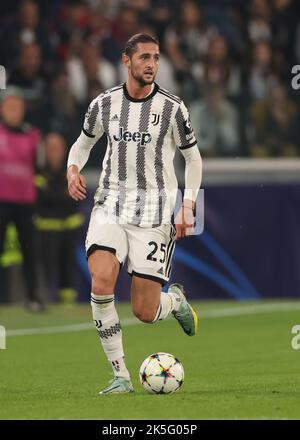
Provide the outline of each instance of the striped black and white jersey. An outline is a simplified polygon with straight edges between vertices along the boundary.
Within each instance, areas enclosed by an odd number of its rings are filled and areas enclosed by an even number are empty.
[[[136,99],[130,97],[125,84],[111,89],[95,98],[91,103],[85,116],[83,131],[85,135],[96,140],[106,133],[108,141],[107,149],[103,163],[103,167],[95,197],[95,204],[106,206],[122,222],[136,225],[142,227],[154,227],[169,222],[175,205],[178,185],[173,162],[176,148],[183,150],[193,147],[196,143],[187,108],[181,99],[155,84],[152,91],[146,98]]]

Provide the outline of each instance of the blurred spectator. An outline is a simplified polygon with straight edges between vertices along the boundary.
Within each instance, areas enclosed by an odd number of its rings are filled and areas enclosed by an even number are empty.
[[[287,91],[283,85],[278,83],[275,83],[269,86],[268,94],[266,98],[253,104],[251,111],[251,116],[254,127],[254,138],[251,143],[251,155],[256,156],[296,156],[300,154],[299,107],[287,96]]]
[[[89,24],[90,16],[87,5],[86,5],[80,1],[75,0],[71,2],[62,2],[57,19],[50,22],[50,33],[55,49],[57,58],[63,63],[69,54],[69,53],[77,49],[80,45],[87,32]]]
[[[30,310],[37,311],[43,310],[44,307],[37,293],[37,281],[35,251],[35,238],[33,221],[34,205],[36,198],[36,192],[34,184],[34,172],[38,146],[40,139],[39,130],[24,123],[25,105],[24,100],[15,93],[7,91],[2,103],[1,110],[2,121],[0,125],[0,254],[2,254],[7,225],[12,222],[16,225],[23,256],[23,268],[27,298],[27,306]],[[1,295],[5,295],[5,292],[1,288]],[[3,279],[6,274],[2,273]]]
[[[210,40],[205,66],[204,77],[202,84],[202,90],[205,91],[207,87],[213,86],[217,86],[224,88],[226,95],[232,98],[239,98],[241,91],[241,75],[240,68],[233,63],[229,54],[229,49],[225,38],[220,35],[217,35]]]
[[[188,70],[195,61],[202,60],[207,53],[210,39],[214,34],[214,30],[207,26],[204,20],[203,13],[194,1],[190,0],[184,0],[181,5],[180,12],[177,18],[179,20],[177,25],[170,27],[167,32],[165,42],[166,50],[177,70],[182,71]]]
[[[234,2],[225,0],[221,6],[217,0],[213,6],[213,1],[208,2],[206,10],[206,18],[209,23],[217,29],[219,34],[223,36],[226,40],[232,51],[235,56],[239,56],[240,52],[244,49],[245,43],[242,37],[243,33],[242,24],[242,8],[237,6]]]
[[[155,30],[156,36],[161,45],[161,49],[165,50],[164,49],[163,44],[166,30],[168,27],[172,19],[171,14],[171,9],[168,5],[167,0],[159,0],[154,3],[152,11],[151,23]]]
[[[181,83],[183,97],[188,101],[194,97],[196,85],[196,81],[202,78],[204,69],[203,61],[208,51],[209,43],[215,31],[205,23],[203,12],[193,0],[186,0],[182,2],[177,19],[178,21],[176,25],[172,25],[167,29],[165,37],[165,46],[166,53],[170,58],[175,67],[178,81]]]
[[[85,2],[93,12],[101,10],[105,12],[105,14],[108,18],[112,18],[116,16],[118,13],[120,9],[124,4],[124,0],[85,0]]]
[[[120,48],[114,38],[112,30],[112,26],[113,18],[108,18],[106,9],[105,11],[103,6],[102,9],[94,10],[90,16],[88,29],[87,36],[88,40],[96,47],[105,59],[115,65],[119,62],[120,56]]]
[[[21,46],[35,43],[40,46],[45,61],[50,63],[52,60],[52,53],[47,31],[45,27],[40,21],[38,4],[32,0],[24,0],[21,3],[18,13],[15,18],[7,23],[0,32],[0,37],[2,42],[0,50],[1,63],[5,65],[8,70],[14,69],[18,60],[19,52]]]
[[[295,56],[298,64],[300,64],[300,20],[297,26],[296,35],[294,43],[294,46]]]
[[[251,42],[255,43],[263,40],[270,42],[272,38],[271,17],[271,13],[270,2],[267,0],[251,0],[249,9],[250,15],[247,26],[248,36]]]
[[[154,25],[154,16],[156,8],[159,4],[159,0],[158,2],[154,0],[127,0],[128,7],[135,11],[137,18],[139,28],[138,32],[143,32],[141,28]],[[170,6],[168,6],[169,12],[168,17],[170,18],[171,14],[170,13]],[[158,29],[155,29],[153,34],[157,34]],[[175,7],[174,3],[173,1],[172,8]]]
[[[234,105],[224,97],[224,89],[218,86],[214,86],[207,89],[203,99],[196,101],[190,105],[190,110],[191,120],[201,152],[204,156],[230,156],[238,154],[238,149],[240,141],[238,117],[238,113]]]
[[[150,24],[151,16],[151,11],[152,1],[150,0],[127,0],[128,6],[137,12],[139,22],[143,23],[144,24]]]
[[[52,84],[51,91],[51,101],[52,115],[49,114],[49,127],[50,131],[56,131],[61,133],[67,140],[68,144],[72,144],[76,135],[78,134],[78,128],[81,124],[82,119],[77,107],[75,98],[72,94],[70,88],[69,78],[66,71],[63,70],[58,73]]]
[[[289,46],[287,48],[287,55],[289,60],[291,60],[292,56],[289,51],[292,49],[292,53],[295,57],[295,59],[300,65],[300,5],[298,1],[294,1],[287,9],[287,12],[284,18],[280,17],[281,21],[280,22],[281,26],[285,26],[288,32],[285,38],[285,41],[288,41]]]
[[[27,110],[26,116],[28,121],[46,131],[49,117],[49,106],[48,91],[50,79],[43,67],[42,56],[40,46],[36,43],[31,43],[22,46],[21,48],[18,66],[9,76],[8,81],[10,85],[16,86],[22,90],[22,94],[26,102]]]
[[[299,2],[294,0],[273,0],[272,29],[272,43],[276,51],[280,51],[281,54],[285,56],[285,61],[290,60],[292,61],[294,56],[294,51],[293,42],[295,37],[296,28],[298,19],[299,21],[300,6]]]
[[[75,288],[77,231],[83,222],[83,217],[78,211],[78,206],[75,201],[70,198],[67,191],[66,168],[66,146],[64,138],[59,133],[49,133],[45,139],[45,166],[39,169],[35,179],[38,192],[37,211],[36,226],[39,232],[39,254],[46,282],[49,289],[49,295],[53,298],[59,297],[60,301],[65,302],[73,302],[77,294]]]
[[[249,75],[249,92],[251,101],[259,100],[266,97],[267,91],[270,85],[274,80],[274,75],[275,73],[272,64],[272,52],[270,44],[264,41],[260,41],[254,45],[253,50],[253,59],[252,64],[250,68]]]
[[[300,2],[296,0],[252,0],[248,2],[221,0],[114,0],[56,0],[52,3],[39,0],[11,0],[11,4],[1,4],[0,37],[5,43],[0,46],[0,63],[7,68],[8,82],[22,88],[28,107],[27,121],[41,128],[43,132],[60,131],[70,143],[74,139],[87,103],[98,94],[124,80],[124,67],[119,63],[125,43],[130,36],[143,30],[157,36],[161,44],[160,70],[156,80],[160,85],[183,98],[188,105],[197,98],[207,100],[206,90],[212,87],[223,88],[226,99],[238,107],[242,141],[238,151],[247,150],[245,136],[253,142],[249,120],[250,107],[258,100],[265,101],[269,86],[275,78],[288,86],[291,80],[291,66],[300,62]],[[95,148],[88,166],[99,164]],[[293,100],[300,102],[298,94],[294,93]]]
[[[110,63],[102,57],[98,50],[89,41],[82,44],[80,52],[80,57],[76,56],[71,56],[66,63],[66,70],[69,77],[69,84],[70,90],[78,103],[86,107],[93,98],[107,89],[116,85],[117,81],[116,71]]]
[[[140,24],[138,20],[138,15],[135,9],[126,6],[121,9],[112,26],[112,33],[118,49],[118,56],[120,57],[123,51],[126,41],[133,35],[139,32],[139,26]]]

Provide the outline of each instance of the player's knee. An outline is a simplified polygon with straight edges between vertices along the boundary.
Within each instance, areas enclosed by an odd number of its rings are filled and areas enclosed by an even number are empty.
[[[133,311],[134,315],[141,321],[145,323],[151,323],[154,321],[155,317],[155,312],[154,312],[147,310],[140,309],[134,308]]]
[[[104,271],[100,271],[96,273],[92,274],[92,291],[95,295],[108,294],[113,293],[114,287],[114,279],[115,279],[113,271],[106,270]]]

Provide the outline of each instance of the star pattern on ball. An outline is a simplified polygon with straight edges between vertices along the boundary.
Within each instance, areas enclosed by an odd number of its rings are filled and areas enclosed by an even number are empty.
[[[155,394],[168,394],[178,390],[184,382],[184,373],[182,365],[178,358],[168,353],[158,352],[147,357],[140,368],[139,374],[141,383],[147,392]]]
[[[172,366],[171,366],[168,368],[167,369],[165,368],[159,363],[160,368],[161,368],[161,373],[154,375],[158,377],[163,377],[164,379],[164,385],[170,377],[176,380],[176,378],[172,373],[171,375],[170,371],[169,371]]]
[[[150,359],[157,359],[159,362],[160,357],[159,359],[159,353],[158,355],[157,353],[152,355],[151,354]]]
[[[145,367],[141,375],[141,377],[142,383],[146,383],[145,382],[149,384],[150,385],[148,381],[148,379],[150,375],[147,375],[146,371],[146,367]]]

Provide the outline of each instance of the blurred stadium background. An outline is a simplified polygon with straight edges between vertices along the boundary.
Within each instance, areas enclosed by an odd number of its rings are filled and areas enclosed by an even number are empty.
[[[154,34],[160,40],[162,57],[157,82],[184,99],[188,107],[204,161],[205,217],[205,232],[193,239],[179,242],[175,252],[172,279],[184,283],[193,299],[248,299],[300,297],[300,273],[298,267],[300,256],[300,92],[292,87],[292,67],[300,64],[300,6],[297,0],[200,0],[196,1],[132,0],[32,1],[2,0],[0,7],[0,65],[5,67],[7,75],[7,90],[16,90],[24,97],[26,104],[26,120],[40,131],[41,138],[38,154],[38,166],[42,168],[45,160],[45,138],[50,133],[60,134],[69,148],[80,133],[84,114],[91,99],[106,89],[124,81],[126,73],[120,63],[123,44],[133,34],[142,31]],[[80,217],[68,228],[76,232],[75,262],[71,269],[73,280],[63,287],[56,278],[56,285],[49,290],[39,275],[40,290],[46,302],[75,298],[67,292],[58,297],[60,287],[77,291],[77,301],[89,301],[90,283],[84,252],[84,240],[88,220],[105,150],[106,140],[102,138],[94,148],[83,173],[87,178],[89,197],[73,214]],[[22,254],[14,224],[8,224],[4,250],[1,258],[2,278],[10,281],[0,284],[2,303],[24,301],[24,282],[21,272]],[[124,269],[116,290],[120,300],[129,300],[129,279]],[[176,157],[179,184],[183,185],[184,170],[181,158]],[[50,231],[58,233],[57,226],[49,224]],[[42,180],[37,178],[37,187],[42,186]],[[41,263],[37,253],[37,266]]]

